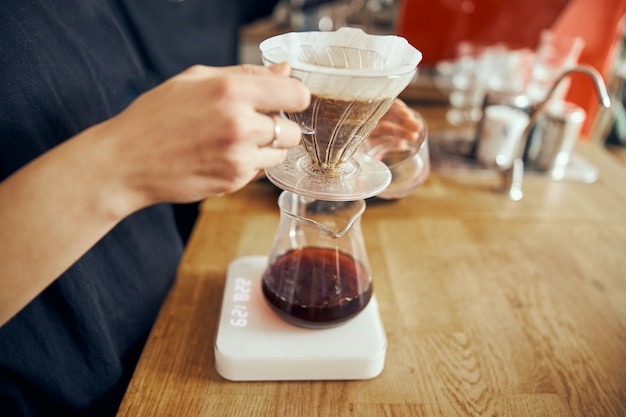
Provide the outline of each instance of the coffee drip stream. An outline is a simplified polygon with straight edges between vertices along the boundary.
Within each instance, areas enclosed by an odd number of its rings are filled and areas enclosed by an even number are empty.
[[[308,110],[287,115],[303,128],[302,144],[288,151],[286,159],[281,165],[266,170],[267,179],[283,190],[278,200],[281,215],[267,267],[262,278],[262,291],[269,306],[287,321],[302,327],[319,328],[335,326],[354,317],[367,306],[372,296],[371,276],[360,226],[360,218],[365,209],[364,199],[380,194],[391,183],[391,173],[384,163],[358,150],[360,145],[374,128],[399,94],[414,77],[421,54],[404,39],[396,36],[369,35],[359,29],[342,28],[334,32],[293,32],[269,38],[260,44],[263,62],[267,65],[289,62],[292,76],[300,80],[311,90],[312,99]]]

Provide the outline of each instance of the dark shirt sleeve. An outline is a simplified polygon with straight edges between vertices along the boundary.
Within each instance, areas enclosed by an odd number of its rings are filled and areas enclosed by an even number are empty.
[[[117,0],[122,16],[128,26],[147,68],[156,80],[161,81],[179,73],[193,65],[199,64],[215,66],[237,65],[239,58],[239,31],[242,25],[270,16],[279,0]],[[198,203],[178,204],[174,206],[177,225],[183,240],[187,241],[193,229],[198,214]]]
[[[218,66],[237,64],[238,60],[239,29],[243,25],[268,16],[272,13],[278,0],[187,0],[179,1],[155,0],[117,0],[125,18],[132,29],[147,65],[162,79],[168,78],[195,64]]]
[[[170,205],[162,204],[141,210],[124,219],[38,296],[0,328],[0,417],[37,417],[58,416],[71,417],[110,417],[114,416],[152,324],[175,278],[183,250]],[[110,2],[98,0],[59,0],[44,2],[4,0],[0,15],[0,180],[7,177],[29,162],[82,131],[117,114],[153,83]]]

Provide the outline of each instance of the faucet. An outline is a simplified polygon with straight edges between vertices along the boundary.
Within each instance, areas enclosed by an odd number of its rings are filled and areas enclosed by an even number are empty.
[[[517,201],[523,197],[522,187],[522,181],[524,172],[523,157],[523,153],[530,133],[537,120],[538,116],[550,100],[562,82],[573,73],[582,73],[588,75],[593,81],[601,106],[608,109],[611,105],[611,101],[602,77],[596,69],[587,65],[577,65],[561,73],[552,86],[543,100],[536,105],[530,115],[528,124],[522,134],[515,152],[513,160],[509,165],[497,165],[497,169],[502,183],[495,189],[500,192],[507,193],[512,200]]]

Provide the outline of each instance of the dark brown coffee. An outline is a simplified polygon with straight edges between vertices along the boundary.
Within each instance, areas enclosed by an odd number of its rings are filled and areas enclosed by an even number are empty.
[[[348,254],[330,248],[307,247],[292,250],[279,257],[269,266],[262,279],[262,291],[270,307],[287,321],[303,327],[320,328],[333,326],[352,318],[368,304],[372,294],[372,286],[367,272],[363,265]]]
[[[392,98],[365,100],[343,100],[312,95],[311,104],[307,110],[289,116],[300,124],[311,128],[316,132],[312,134],[303,134],[303,144],[314,166],[325,171],[331,171],[339,165],[349,160],[362,141],[367,137],[393,102]]]

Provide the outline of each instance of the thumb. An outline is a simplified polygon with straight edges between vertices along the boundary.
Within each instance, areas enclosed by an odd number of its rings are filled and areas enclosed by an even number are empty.
[[[287,76],[290,74],[290,67],[288,63],[286,62],[281,62],[283,63],[274,64],[268,67],[271,72],[278,75]]]

